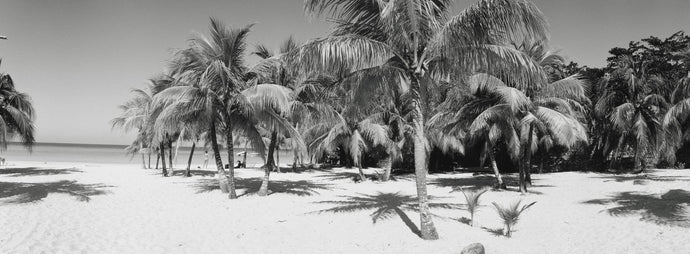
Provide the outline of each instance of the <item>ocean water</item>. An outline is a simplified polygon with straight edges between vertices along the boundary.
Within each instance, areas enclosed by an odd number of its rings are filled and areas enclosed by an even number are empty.
[[[140,154],[133,156],[125,154],[124,145],[108,145],[74,144],[38,143],[33,146],[32,152],[30,152],[20,145],[16,144],[9,144],[7,150],[0,152],[0,156],[6,159],[7,163],[14,161],[53,162],[107,163],[112,164],[142,164],[142,158]],[[173,167],[178,168],[185,167],[190,153],[190,148],[180,147],[177,158],[173,160]],[[192,161],[192,167],[195,168],[203,164],[204,158],[204,150],[196,147]],[[249,148],[247,159],[248,166],[260,164],[264,164],[264,160]],[[281,164],[292,163],[293,158],[291,150],[281,150],[279,154]],[[209,156],[208,167],[213,168],[215,163],[211,149],[208,149]],[[221,157],[224,164],[227,164],[227,152],[222,150]],[[151,166],[155,166],[156,160],[156,155],[151,155]],[[245,148],[239,148],[235,147],[235,153],[243,152]],[[234,165],[237,160],[242,160],[242,156],[236,155]],[[145,158],[148,164],[148,155]]]

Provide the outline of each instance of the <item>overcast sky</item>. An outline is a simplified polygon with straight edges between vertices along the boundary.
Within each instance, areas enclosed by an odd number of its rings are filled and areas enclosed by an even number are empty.
[[[302,41],[327,34],[328,26],[321,18],[309,22],[303,15],[302,0],[25,0],[1,0],[0,5],[0,35],[7,35],[10,40],[0,41],[0,56],[3,60],[0,70],[11,74],[19,90],[31,94],[37,113],[37,141],[44,142],[118,144],[130,143],[132,137],[110,129],[109,121],[119,113],[117,106],[127,99],[131,88],[143,86],[148,78],[162,71],[171,52],[185,46],[190,35],[195,32],[206,32],[210,17],[217,17],[229,25],[238,26],[255,23],[250,39],[251,44],[262,43],[274,48],[291,34]],[[586,65],[599,67],[603,65],[609,49],[615,46],[626,46],[628,42],[652,35],[666,37],[679,30],[690,31],[690,0],[533,0],[550,21],[553,46],[569,59]],[[459,10],[476,1],[458,0],[454,9]]]

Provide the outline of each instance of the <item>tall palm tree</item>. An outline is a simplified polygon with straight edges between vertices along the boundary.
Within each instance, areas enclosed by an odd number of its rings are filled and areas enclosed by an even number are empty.
[[[621,56],[614,67],[614,71],[601,80],[605,89],[595,106],[597,116],[608,119],[611,133],[612,134],[607,143],[615,142],[616,144],[607,144],[608,149],[606,153],[612,152],[611,164],[617,161],[627,146],[633,147],[634,172],[642,172],[644,160],[649,154],[656,154],[665,134],[661,125],[663,115],[668,108],[668,103],[662,94],[655,89],[662,87],[665,82],[660,76],[646,74],[646,63],[637,61],[631,56]]]
[[[425,133],[426,120],[429,116],[428,93],[434,90],[440,80],[457,77],[480,70],[523,85],[544,79],[538,67],[528,60],[527,56],[505,42],[520,40],[548,40],[547,25],[540,11],[532,4],[525,1],[497,0],[483,0],[454,17],[449,17],[450,0],[372,1],[346,0],[305,0],[305,9],[308,13],[319,14],[328,12],[337,25],[331,36],[306,43],[294,56],[304,69],[342,74],[360,85],[359,90],[365,90],[377,86],[393,85],[406,87],[411,98],[414,152],[421,225],[421,238],[426,239],[438,239],[429,210],[426,184],[427,164],[427,139]]]
[[[20,138],[24,147],[30,151],[34,143],[34,111],[31,100],[28,94],[17,91],[10,75],[5,73],[0,73],[0,149],[6,149],[8,140],[15,136]],[[2,61],[0,58],[0,66]]]

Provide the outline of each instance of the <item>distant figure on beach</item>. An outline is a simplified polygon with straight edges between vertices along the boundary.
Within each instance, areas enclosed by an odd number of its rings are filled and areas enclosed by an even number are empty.
[[[239,159],[237,162],[237,166],[236,164],[235,168],[246,168],[246,167],[245,163],[242,163]]]
[[[204,158],[203,168],[206,169],[207,169],[208,161],[208,151],[205,151]]]

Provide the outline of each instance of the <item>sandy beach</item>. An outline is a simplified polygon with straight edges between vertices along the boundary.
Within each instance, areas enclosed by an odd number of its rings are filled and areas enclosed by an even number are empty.
[[[616,175],[576,172],[535,175],[531,193],[521,196],[514,187],[506,191],[490,191],[481,197],[482,206],[475,218],[479,226],[471,227],[464,222],[469,216],[458,188],[477,188],[494,183],[490,175],[473,176],[469,173],[430,174],[429,181],[432,209],[441,239],[434,241],[423,241],[414,233],[420,219],[412,206],[416,201],[413,176],[398,176],[395,181],[384,183],[372,181],[357,183],[351,181],[356,169],[335,169],[271,174],[271,195],[262,198],[254,194],[259,188],[262,171],[255,169],[237,169],[239,200],[230,200],[218,190],[213,171],[195,171],[195,176],[187,178],[180,175],[165,178],[156,170],[145,170],[136,165],[19,162],[0,168],[0,253],[357,253],[459,253],[464,246],[476,242],[483,243],[487,253],[690,253],[690,246],[687,242],[690,219],[690,170],[650,170],[646,175]],[[506,204],[520,199],[537,203],[523,214],[511,239],[500,235],[502,225],[490,202]],[[372,217],[378,208],[401,208],[403,215],[392,213],[373,222]],[[515,187],[515,175],[507,175],[506,182]],[[369,175],[375,169],[364,169]]]

